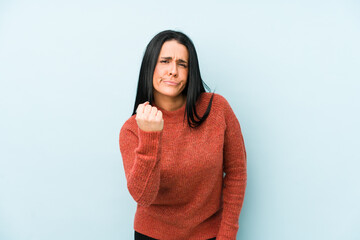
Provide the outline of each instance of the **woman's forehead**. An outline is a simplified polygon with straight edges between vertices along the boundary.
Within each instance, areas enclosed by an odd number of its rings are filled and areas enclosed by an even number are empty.
[[[179,43],[175,40],[169,40],[171,41],[166,41],[162,46],[159,56],[160,57],[171,57],[171,58],[187,60],[188,58],[188,52],[187,47]]]

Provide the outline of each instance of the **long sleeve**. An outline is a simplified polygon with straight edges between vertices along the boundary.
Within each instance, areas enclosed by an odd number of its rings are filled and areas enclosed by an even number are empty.
[[[132,129],[127,126],[130,124],[124,124],[120,131],[119,140],[119,144],[124,166],[128,189],[133,198],[139,205],[148,206],[154,201],[158,193],[160,185],[160,161],[161,143],[162,131],[150,132],[144,131],[137,127],[137,133]]]
[[[224,110],[226,126],[224,141],[223,158],[224,156],[223,170],[226,174],[223,181],[223,210],[221,223],[217,238],[220,240],[236,240],[236,235],[239,227],[238,222],[243,203],[247,181],[246,152],[243,138],[239,122],[229,104],[225,99],[225,106]]]

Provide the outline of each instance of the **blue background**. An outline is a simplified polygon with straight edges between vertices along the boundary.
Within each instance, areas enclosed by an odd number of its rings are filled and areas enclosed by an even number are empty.
[[[228,100],[241,124],[248,156],[248,182],[243,209],[240,216],[238,240],[360,239],[360,177],[359,128],[360,78],[360,1],[233,1],[95,1],[15,1],[0,1],[0,193],[0,240],[26,240],[133,239],[133,222],[136,205],[128,192],[118,142],[118,136],[121,126],[132,114],[140,65],[146,45],[155,34],[166,29],[181,30],[192,39],[198,52],[201,72],[205,82]]]

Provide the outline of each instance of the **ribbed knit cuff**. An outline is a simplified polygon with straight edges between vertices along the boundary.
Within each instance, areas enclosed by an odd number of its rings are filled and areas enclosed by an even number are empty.
[[[137,150],[137,152],[141,154],[145,154],[148,156],[156,156],[161,145],[161,141],[162,131],[144,131],[138,127],[138,131],[139,143]]]

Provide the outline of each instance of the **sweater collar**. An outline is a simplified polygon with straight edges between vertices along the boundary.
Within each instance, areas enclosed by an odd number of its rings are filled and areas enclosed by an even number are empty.
[[[183,121],[184,120],[184,116],[186,104],[186,100],[185,103],[179,108],[173,111],[168,111],[158,106],[154,103],[153,102],[153,106],[154,106],[161,111],[163,115],[164,123],[170,123],[168,122],[175,123],[179,123]],[[185,118],[186,120],[186,115]]]

